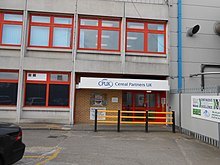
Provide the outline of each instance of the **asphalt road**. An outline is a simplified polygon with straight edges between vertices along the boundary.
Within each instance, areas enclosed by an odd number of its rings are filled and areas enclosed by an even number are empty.
[[[63,131],[41,130],[23,130],[23,140],[27,147],[23,159],[16,163],[16,165],[39,165],[43,164],[48,165],[161,165],[159,164],[168,165],[220,165],[220,151],[218,148],[205,144],[187,136],[177,133],[175,134],[170,131],[152,131],[148,133],[139,130],[125,131],[118,133],[114,131],[108,131],[104,130],[96,132],[90,131]]]

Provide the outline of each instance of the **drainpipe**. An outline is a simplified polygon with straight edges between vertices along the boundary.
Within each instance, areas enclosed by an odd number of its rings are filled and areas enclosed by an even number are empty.
[[[182,0],[178,0],[178,85],[179,101],[179,131],[182,132],[181,127],[181,100],[182,84]]]
[[[182,90],[182,0],[178,0],[178,92],[181,92]]]

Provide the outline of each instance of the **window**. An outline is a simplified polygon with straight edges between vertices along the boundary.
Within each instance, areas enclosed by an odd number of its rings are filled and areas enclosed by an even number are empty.
[[[0,45],[9,46],[20,46],[21,44],[22,25],[22,14],[8,13],[1,13],[0,11]]]
[[[25,98],[25,102],[24,105],[27,106],[36,106],[49,107],[53,106],[58,107],[69,107],[69,101],[70,81],[70,74],[68,73],[42,73],[28,72],[26,76]]]
[[[78,48],[80,49],[95,50],[114,51],[120,51],[120,20],[118,19],[97,18],[83,18],[83,17],[79,19],[79,43]]]
[[[10,105],[15,106],[17,102],[17,98],[18,80],[18,72],[14,71],[0,71],[0,106],[5,105]]]
[[[56,48],[71,48],[72,46],[72,37],[73,21],[73,17],[69,16],[57,16],[37,15],[31,15],[30,23],[29,44],[30,47],[35,47]]]
[[[166,52],[166,23],[164,22],[151,22],[141,21],[137,22],[132,20],[128,20],[127,25],[127,36],[126,51],[129,52],[135,52],[148,53],[165,54]]]

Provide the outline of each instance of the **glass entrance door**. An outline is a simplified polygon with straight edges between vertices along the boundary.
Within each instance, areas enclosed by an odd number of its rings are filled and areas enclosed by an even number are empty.
[[[150,112],[161,112],[166,111],[166,93],[164,92],[160,92],[156,91],[152,92],[140,91],[126,91],[124,92],[123,93],[123,105],[122,110],[125,111],[131,111],[135,112],[140,111],[144,111],[148,110]],[[145,117],[145,114],[139,113],[123,113],[123,115],[130,116],[138,116]],[[141,118],[127,119],[128,118],[122,120],[131,121],[145,121],[145,118]],[[149,116],[154,117],[158,117],[161,115],[149,114]],[[163,121],[165,120],[157,119],[151,119],[149,120],[158,121]]]

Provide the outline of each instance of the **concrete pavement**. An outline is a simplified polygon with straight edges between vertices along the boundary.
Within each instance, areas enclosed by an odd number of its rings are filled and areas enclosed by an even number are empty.
[[[71,131],[53,130],[24,130],[24,142],[27,146],[25,156],[17,165],[23,164],[36,165],[42,164],[51,165],[158,165],[162,164],[167,165],[219,165],[220,161],[220,150],[217,148],[200,142],[188,136],[177,133],[176,134],[172,133],[171,128],[162,127],[152,128],[154,127],[149,128],[150,133],[144,133],[144,127],[122,128],[122,132],[118,133],[114,127],[108,129],[104,128],[98,127],[98,132],[95,132],[88,127],[83,130],[72,129]]]

